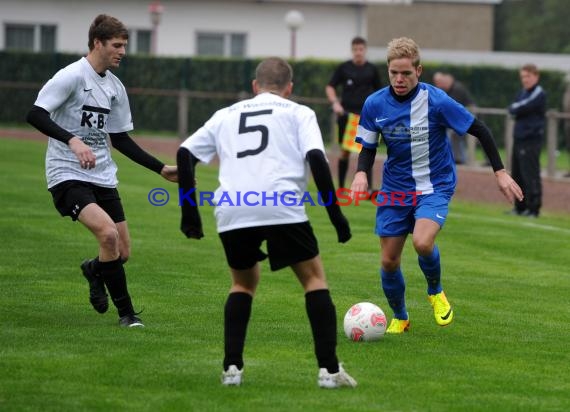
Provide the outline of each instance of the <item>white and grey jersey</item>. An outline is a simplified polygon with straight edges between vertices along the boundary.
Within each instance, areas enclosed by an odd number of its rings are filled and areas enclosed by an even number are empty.
[[[301,199],[307,190],[309,167],[305,157],[312,149],[325,150],[314,110],[271,93],[262,93],[251,99],[245,100],[218,111],[197,131],[181,144],[203,162],[208,163],[217,155],[220,161],[219,178],[220,185],[215,193],[213,201],[217,206],[215,210],[218,233],[246,227],[306,222],[308,218],[303,203],[295,201],[291,204],[281,200],[285,194],[289,198]],[[242,195],[248,198],[240,201]],[[231,202],[223,200],[231,198]]]
[[[107,138],[109,133],[118,133],[132,130],[133,126],[127,93],[123,85],[117,77],[109,71],[101,77],[84,57],[57,72],[40,90],[35,104],[49,112],[52,120],[61,127],[79,138],[92,149],[96,157],[96,167],[92,169],[82,169],[78,160],[68,145],[50,137],[46,155],[46,174],[48,189],[66,180],[81,180],[105,187],[116,187],[117,183],[116,173],[117,167],[111,157],[110,146]]]

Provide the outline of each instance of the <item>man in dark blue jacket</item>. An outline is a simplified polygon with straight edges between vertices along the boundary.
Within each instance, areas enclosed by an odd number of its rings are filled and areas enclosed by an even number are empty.
[[[514,141],[512,155],[512,177],[522,187],[525,198],[521,201],[515,201],[514,214],[532,217],[538,217],[541,205],[542,191],[539,160],[545,128],[546,94],[539,84],[539,71],[535,64],[526,64],[519,70],[520,78],[523,88],[508,109],[515,119],[514,134]]]

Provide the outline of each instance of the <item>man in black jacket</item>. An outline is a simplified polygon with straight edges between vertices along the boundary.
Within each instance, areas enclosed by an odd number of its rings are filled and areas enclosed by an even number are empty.
[[[526,64],[521,68],[519,73],[523,88],[508,109],[515,119],[514,134],[514,141],[512,155],[512,176],[524,191],[526,197],[521,201],[516,200],[513,214],[532,217],[538,217],[541,205],[542,191],[539,160],[545,127],[546,95],[543,89],[539,84],[539,72],[537,66],[533,64]]]

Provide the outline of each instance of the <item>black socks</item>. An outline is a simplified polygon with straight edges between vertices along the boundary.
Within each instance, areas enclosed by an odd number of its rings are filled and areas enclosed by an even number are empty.
[[[100,274],[118,311],[120,317],[131,314],[134,314],[134,310],[132,304],[127,288],[126,276],[121,259],[120,258],[116,260],[107,262],[100,262],[97,258],[95,265],[96,268]]]
[[[227,370],[230,365],[235,365],[239,370],[243,369],[243,353],[247,327],[250,318],[253,298],[250,294],[242,292],[229,293],[225,306],[224,313],[224,329],[225,355],[223,363],[224,370]]]
[[[339,370],[338,360],[336,355],[337,333],[337,322],[335,308],[328,289],[321,289],[305,293],[306,309],[309,319],[313,335],[315,350],[319,368],[326,368],[329,373],[337,373]]]

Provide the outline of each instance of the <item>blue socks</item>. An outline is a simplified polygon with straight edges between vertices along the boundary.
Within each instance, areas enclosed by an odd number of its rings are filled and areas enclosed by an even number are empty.
[[[431,255],[425,256],[418,256],[418,262],[421,269],[426,279],[428,287],[427,288],[427,293],[430,295],[434,295],[442,292],[441,277],[440,254],[437,245],[434,245]]]
[[[383,290],[389,305],[394,313],[395,318],[403,320],[407,320],[408,316],[405,303],[405,282],[400,267],[395,272],[387,272],[383,269],[380,270]],[[427,294],[432,295],[440,293],[443,289],[441,283],[441,275],[440,256],[438,247],[435,244],[431,254],[427,256],[418,256],[418,261],[420,268],[424,274],[427,282]]]
[[[407,320],[408,316],[405,304],[405,282],[400,267],[395,272],[386,272],[382,268],[380,272],[381,274],[382,288],[390,306],[394,313],[395,318],[403,320]]]

